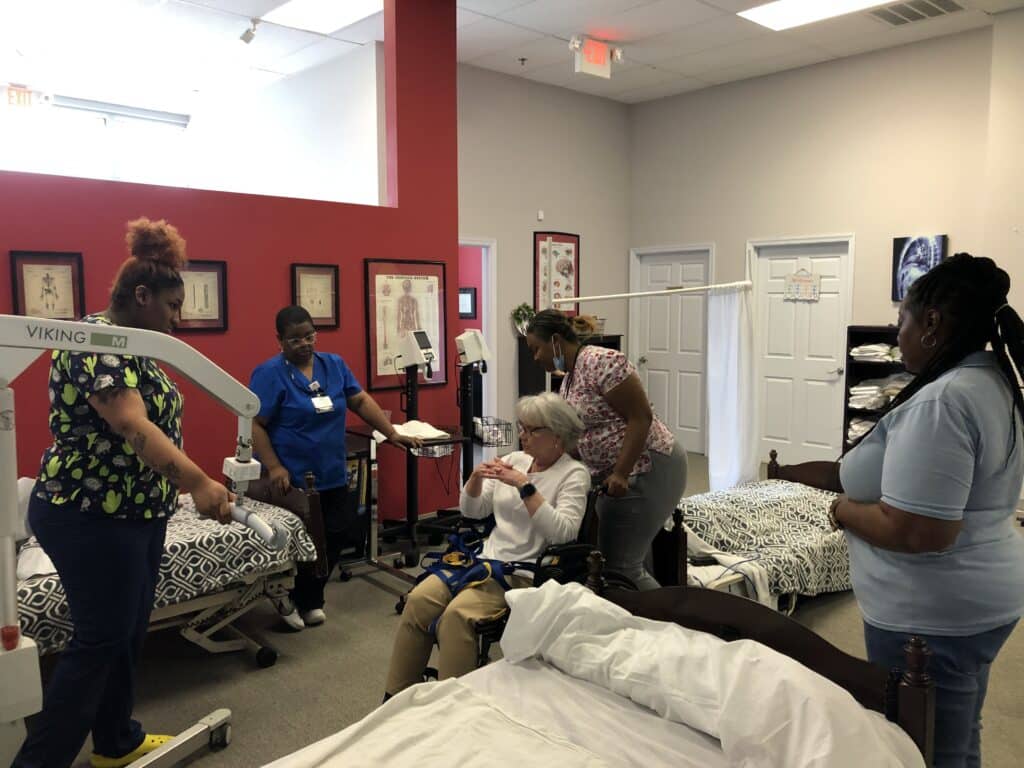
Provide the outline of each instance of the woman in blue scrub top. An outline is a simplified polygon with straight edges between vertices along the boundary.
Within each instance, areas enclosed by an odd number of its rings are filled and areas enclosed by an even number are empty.
[[[925,637],[932,652],[928,670],[936,684],[935,767],[980,766],[980,723],[991,664],[1024,611],[1024,540],[1015,529],[1014,518],[1024,480],[1024,401],[1016,380],[1024,368],[1024,323],[1007,301],[1011,280],[992,260],[959,253],[916,280],[900,308],[899,344],[907,370],[917,375],[874,428],[841,462],[841,481],[847,496],[839,496],[830,511],[833,527],[845,529],[850,551],[852,584],[863,615],[868,659],[887,668],[902,666],[902,648],[911,634]]]
[[[295,610],[284,619],[295,630],[324,622],[324,587],[339,558],[346,534],[345,513],[347,492],[346,413],[351,410],[397,445],[417,448],[423,441],[399,435],[373,398],[364,392],[343,359],[336,354],[315,352],[316,333],[309,313],[300,306],[288,306],[277,313],[276,326],[281,352],[254,369],[249,386],[260,398],[261,408],[253,426],[254,447],[276,490],[284,494],[291,486],[304,487],[305,472],[313,472],[325,520],[328,573],[324,578],[317,578],[308,565],[300,566],[292,596]]]

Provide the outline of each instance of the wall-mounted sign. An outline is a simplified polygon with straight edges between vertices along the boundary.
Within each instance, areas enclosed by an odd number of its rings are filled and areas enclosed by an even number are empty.
[[[574,51],[574,72],[588,74],[608,79],[611,77],[611,50],[609,44],[590,38],[583,38],[580,48]]]
[[[21,109],[50,104],[51,100],[50,95],[39,91],[34,91],[28,87],[12,84],[0,86],[0,106],[12,109]]]
[[[784,291],[784,301],[795,301],[816,302],[820,300],[820,292],[821,276],[811,273],[805,269],[801,269],[796,272],[785,276]]]

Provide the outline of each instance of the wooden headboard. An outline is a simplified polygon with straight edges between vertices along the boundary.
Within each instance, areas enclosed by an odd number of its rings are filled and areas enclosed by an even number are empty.
[[[771,450],[767,471],[767,478],[795,482],[823,490],[841,493],[842,487],[839,470],[839,462],[816,461],[790,465],[780,465],[777,460],[779,455],[776,450]]]
[[[667,587],[643,592],[607,586],[603,574],[604,557],[596,551],[589,557],[587,587],[636,616],[675,623],[688,628],[713,634],[725,640],[750,639],[761,643],[795,660],[845,689],[864,707],[881,713],[904,729],[919,747],[927,765],[932,765],[934,732],[934,685],[925,672],[929,652],[925,642],[915,636],[906,647],[906,671],[900,674],[846,654],[806,627],[792,619],[754,601],[721,591],[684,586]]]

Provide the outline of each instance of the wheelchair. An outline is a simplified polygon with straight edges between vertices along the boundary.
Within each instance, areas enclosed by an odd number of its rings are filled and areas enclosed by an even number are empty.
[[[599,485],[589,490],[585,512],[576,542],[548,546],[533,562],[517,564],[517,570],[533,572],[532,586],[537,587],[552,579],[559,583],[584,582],[588,574],[588,558],[596,550],[597,530],[596,500],[603,491]],[[421,524],[421,529],[437,535],[459,536],[464,546],[472,546],[482,542],[495,526],[494,518],[474,519],[458,516],[453,519],[432,523]],[[500,641],[509,617],[510,609],[506,606],[498,615],[475,621],[473,627],[477,637],[477,652],[476,667],[481,667],[489,663],[491,647]],[[623,575],[605,570],[603,577],[608,584],[619,588],[637,590],[636,585]],[[397,613],[403,613],[408,593],[400,597],[395,607]],[[437,679],[437,670],[428,666],[424,671],[424,679]]]

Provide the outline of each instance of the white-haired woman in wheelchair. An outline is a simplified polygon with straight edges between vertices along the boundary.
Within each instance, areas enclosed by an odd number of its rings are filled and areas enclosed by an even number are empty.
[[[535,561],[547,547],[575,540],[585,513],[590,476],[583,464],[569,456],[584,427],[575,410],[553,392],[522,398],[516,408],[522,450],[476,466],[460,495],[460,512],[466,517],[482,520],[493,513],[495,526],[483,545],[481,558],[502,562]],[[421,681],[436,637],[439,648],[438,678],[445,679],[469,672],[477,665],[475,622],[498,615],[506,608],[504,589],[494,578],[464,586],[454,595],[442,579],[433,574],[418,584],[408,595],[393,649],[386,686],[385,699]],[[510,589],[529,586],[532,580],[524,575],[510,574],[504,577]]]

